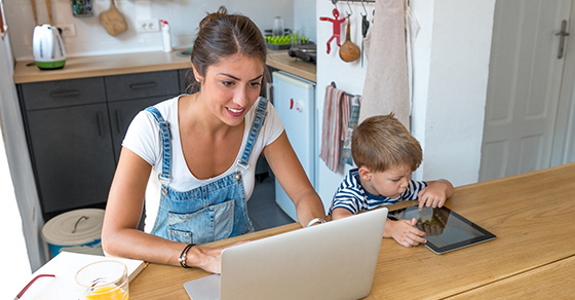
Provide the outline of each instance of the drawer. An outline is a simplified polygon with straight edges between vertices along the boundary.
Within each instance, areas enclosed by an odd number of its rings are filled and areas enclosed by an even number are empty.
[[[104,81],[102,77],[95,77],[91,78],[87,78],[66,80],[44,82],[28,83],[19,85],[26,110],[33,110],[62,107],[90,104],[102,103],[106,103],[106,96],[104,90]]]
[[[117,101],[135,99],[148,98],[160,96],[166,96],[167,99],[170,96],[174,96],[179,94],[179,78],[177,70],[172,70],[167,71],[143,73],[122,75],[110,76],[105,77],[106,91],[108,97],[108,101]]]

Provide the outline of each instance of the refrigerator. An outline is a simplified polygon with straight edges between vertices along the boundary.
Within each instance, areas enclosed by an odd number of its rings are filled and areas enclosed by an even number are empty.
[[[284,124],[286,133],[290,142],[296,153],[311,183],[315,189],[316,181],[316,167],[318,152],[316,117],[315,92],[315,83],[288,73],[281,71],[272,72],[273,92],[273,104],[281,119]],[[275,195],[276,201],[280,208],[290,217],[295,221],[297,221],[295,206],[276,179],[275,182]]]

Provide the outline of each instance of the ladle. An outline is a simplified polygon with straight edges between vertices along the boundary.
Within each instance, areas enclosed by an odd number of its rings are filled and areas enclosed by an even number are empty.
[[[360,56],[361,53],[359,48],[356,44],[351,41],[350,34],[350,22],[351,24],[349,17],[348,17],[346,29],[346,38],[345,42],[341,45],[339,52],[340,58],[345,62],[351,62],[357,60]]]

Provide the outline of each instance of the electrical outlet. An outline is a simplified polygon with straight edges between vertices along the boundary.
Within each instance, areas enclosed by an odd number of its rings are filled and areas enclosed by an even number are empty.
[[[75,37],[76,35],[76,29],[74,24],[63,24],[61,25],[56,25],[56,27],[60,29],[62,37]]]
[[[141,33],[158,32],[160,31],[159,23],[158,19],[145,19],[140,20],[136,20],[136,28],[137,32]]]

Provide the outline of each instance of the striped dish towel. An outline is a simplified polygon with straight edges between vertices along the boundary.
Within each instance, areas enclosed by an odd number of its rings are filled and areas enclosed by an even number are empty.
[[[355,95],[349,99],[348,103],[352,110],[348,114],[348,121],[347,121],[341,125],[346,129],[342,131],[346,134],[345,135],[343,142],[341,157],[341,163],[345,164],[354,165],[351,150],[351,141],[353,130],[357,127],[358,123],[360,108],[361,100],[361,96]]]
[[[345,108],[346,97],[345,92],[336,88],[332,85],[328,85],[326,88],[326,93],[323,112],[322,129],[322,135],[320,153],[320,157],[331,171],[336,172],[338,171],[341,151],[342,140],[342,136],[345,137],[342,128],[343,117],[342,116],[342,102]]]

